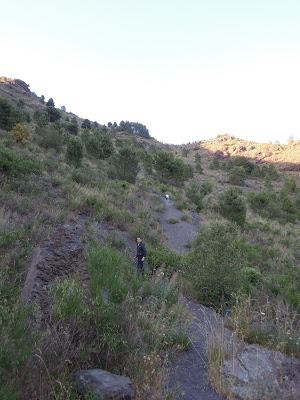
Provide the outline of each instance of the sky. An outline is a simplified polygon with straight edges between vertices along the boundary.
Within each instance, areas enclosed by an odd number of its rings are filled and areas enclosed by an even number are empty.
[[[147,126],[152,136],[163,142],[180,144],[210,138],[226,133],[242,138],[263,142],[276,141],[284,142],[290,137],[300,140],[300,0],[294,0],[80,0],[54,0],[50,1],[34,0],[0,0],[0,75],[21,79],[30,84],[30,88],[39,95],[44,94],[45,98],[53,97],[57,107],[62,106],[84,118],[103,123],[125,120],[141,122]]]

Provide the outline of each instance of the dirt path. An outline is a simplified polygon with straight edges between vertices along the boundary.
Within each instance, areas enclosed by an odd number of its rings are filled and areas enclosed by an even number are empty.
[[[164,211],[159,215],[159,220],[161,224],[168,239],[169,247],[174,250],[181,253],[187,251],[187,247],[196,237],[198,232],[201,225],[201,219],[199,215],[195,213],[191,213],[190,216],[192,220],[191,222],[187,221],[182,221],[181,218],[184,214],[175,207],[172,200],[163,198],[163,200],[165,207]],[[168,221],[175,218],[178,222],[174,224]]]
[[[205,344],[208,331],[207,323],[211,318],[211,311],[204,307],[183,297],[183,302],[191,313],[193,318],[188,330],[188,334],[191,341],[191,346],[189,350],[180,354],[170,368],[169,381],[168,386],[177,393],[180,400],[223,400],[224,398],[215,392],[209,383],[207,372],[207,362]],[[192,219],[191,222],[180,220],[183,213],[176,209],[172,200],[162,199],[165,205],[165,209],[159,216],[159,220],[163,228],[168,240],[170,248],[180,253],[187,252],[187,247],[196,237],[201,225],[201,218],[195,213],[191,214]],[[167,221],[174,218],[180,221],[175,224],[171,224]]]

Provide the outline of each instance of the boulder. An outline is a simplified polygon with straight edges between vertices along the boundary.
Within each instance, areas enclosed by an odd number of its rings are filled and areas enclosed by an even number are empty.
[[[277,400],[281,399],[290,400],[299,400],[300,396],[300,360],[290,357],[278,352],[267,349],[257,345],[244,345],[236,355],[225,362],[222,370],[222,374],[225,379],[228,391],[233,394],[236,398],[244,400]]]
[[[74,374],[74,382],[77,392],[81,395],[92,395],[92,398],[96,400],[131,400],[134,396],[134,390],[132,381],[127,377],[116,375],[104,370],[98,369],[91,369],[89,370],[80,370]]]

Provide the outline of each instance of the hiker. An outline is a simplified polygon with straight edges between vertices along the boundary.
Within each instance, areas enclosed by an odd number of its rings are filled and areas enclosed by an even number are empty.
[[[165,194],[165,199],[168,200],[169,200],[169,194]]]
[[[147,254],[146,248],[145,245],[140,237],[137,237],[136,241],[137,243],[136,260],[137,258],[137,268],[138,272],[144,272],[144,261]]]

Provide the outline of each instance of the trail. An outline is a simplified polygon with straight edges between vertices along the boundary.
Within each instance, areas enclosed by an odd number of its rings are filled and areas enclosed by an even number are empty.
[[[169,378],[168,387],[176,392],[179,400],[223,400],[224,398],[215,392],[209,382],[207,374],[207,361],[205,345],[208,332],[208,325],[212,323],[214,314],[211,310],[183,297],[182,301],[186,306],[192,315],[193,319],[188,328],[188,334],[191,341],[191,346],[187,351],[181,353],[170,367],[169,372]],[[180,220],[182,213],[175,206],[172,200],[163,199],[165,209],[159,216],[159,220],[167,237],[170,248],[179,253],[183,253],[187,251],[187,247],[196,237],[201,225],[201,218],[195,213],[190,214],[192,218],[191,222]],[[168,221],[172,218],[176,218],[179,222],[171,225]]]

